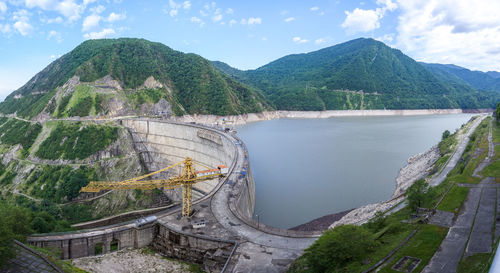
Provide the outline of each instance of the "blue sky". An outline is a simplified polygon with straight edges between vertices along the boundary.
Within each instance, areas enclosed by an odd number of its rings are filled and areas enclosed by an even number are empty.
[[[195,53],[211,60],[220,60],[240,69],[250,69],[258,67],[287,54],[308,52],[360,37],[373,37],[401,50],[406,54],[418,60],[429,62],[452,63],[481,71],[500,70],[500,2],[491,0],[474,1],[460,0],[400,0],[345,1],[339,0],[315,1],[210,1],[195,0],[139,1],[121,0],[0,0],[0,99],[19,87],[56,58],[68,52],[86,39],[100,38],[137,37],[159,42],[181,51]]]

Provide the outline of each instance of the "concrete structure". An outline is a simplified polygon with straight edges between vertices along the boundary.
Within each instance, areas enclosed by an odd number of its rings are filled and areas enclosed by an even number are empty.
[[[93,255],[102,245],[103,253],[108,253],[113,245],[117,248],[151,246],[169,256],[203,264],[204,269],[211,272],[223,269],[227,272],[281,272],[311,244],[320,236],[320,232],[304,232],[278,229],[257,223],[252,219],[255,202],[255,186],[245,145],[235,136],[216,129],[194,124],[177,123],[158,120],[134,119],[125,119],[118,122],[129,129],[133,137],[136,151],[141,154],[143,162],[151,172],[172,163],[181,161],[187,157],[211,167],[223,164],[230,167],[228,175],[214,182],[205,195],[198,195],[193,204],[194,214],[191,219],[181,219],[179,206],[156,213],[158,221],[149,225],[137,227],[132,223],[128,223],[72,233],[32,236],[28,238],[28,242],[43,247],[56,247],[62,249],[62,258],[66,259]],[[204,227],[193,225],[202,219],[206,222]]]

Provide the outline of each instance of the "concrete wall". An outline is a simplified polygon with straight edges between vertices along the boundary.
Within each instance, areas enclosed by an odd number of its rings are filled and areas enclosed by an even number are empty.
[[[215,130],[212,130],[187,124],[180,124],[149,120],[130,119],[121,121],[123,126],[133,128],[152,150],[150,152],[155,153],[173,163],[181,161],[188,157],[211,167],[215,167],[220,164],[230,166],[234,158],[235,148],[231,141]]]
[[[48,234],[41,236],[31,236],[26,239],[29,244],[44,248],[53,248],[61,250],[61,259],[71,259],[95,255],[95,246],[102,243],[102,255],[110,252],[112,242],[118,242],[118,250],[124,248],[132,247],[139,248],[150,245],[157,232],[157,224],[151,224],[140,227],[137,227],[133,224],[119,226],[93,231],[89,231],[80,233]]]

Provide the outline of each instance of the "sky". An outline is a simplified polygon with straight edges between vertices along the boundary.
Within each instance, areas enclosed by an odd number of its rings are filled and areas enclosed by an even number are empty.
[[[136,1],[124,0],[0,0],[0,100],[20,87],[43,68],[87,39],[135,37],[162,43],[176,50],[198,54],[210,60],[219,60],[239,69],[253,69],[288,54],[309,52],[361,37],[367,37],[379,40],[419,61],[454,64],[474,70],[489,71],[500,71],[500,0],[374,0],[369,1],[323,0],[300,1],[296,0],[213,1],[195,0]]]

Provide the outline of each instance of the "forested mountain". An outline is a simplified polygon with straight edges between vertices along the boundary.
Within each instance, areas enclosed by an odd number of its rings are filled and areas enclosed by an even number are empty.
[[[478,71],[473,71],[459,66],[447,64],[421,63],[423,65],[434,73],[438,73],[445,74],[449,78],[457,78],[476,89],[488,91],[500,91],[500,73],[495,71],[484,72]]]
[[[13,113],[17,111],[18,116],[34,117],[43,111],[50,115],[70,115],[75,114],[84,115],[104,113],[114,110],[105,108],[107,99],[115,100],[121,98],[122,108],[130,108],[129,112],[140,108],[145,103],[155,104],[163,97],[171,106],[175,114],[217,114],[222,115],[264,111],[271,108],[262,95],[214,69],[207,60],[197,55],[178,52],[160,43],[156,43],[141,39],[112,39],[88,40],[52,63],[36,75],[22,87],[8,96],[0,106],[0,111],[4,113]],[[91,97],[82,106],[90,109],[84,111],[76,110],[72,112],[67,106],[73,106],[79,103],[81,98],[70,97],[76,88],[60,92],[56,90],[69,82],[70,87],[81,87],[89,92],[80,92],[83,97]],[[99,91],[99,86],[108,89]],[[109,93],[110,89],[114,89],[115,94]],[[60,107],[62,102],[68,104]]]
[[[263,91],[278,109],[297,110],[365,109],[412,109],[435,108],[479,108],[492,107],[500,97],[498,93],[480,92],[464,82],[457,79],[453,81],[435,74],[400,51],[375,40],[361,38],[309,53],[288,55],[254,70],[240,71],[220,62],[211,62],[219,70],[236,79],[242,81]]]

